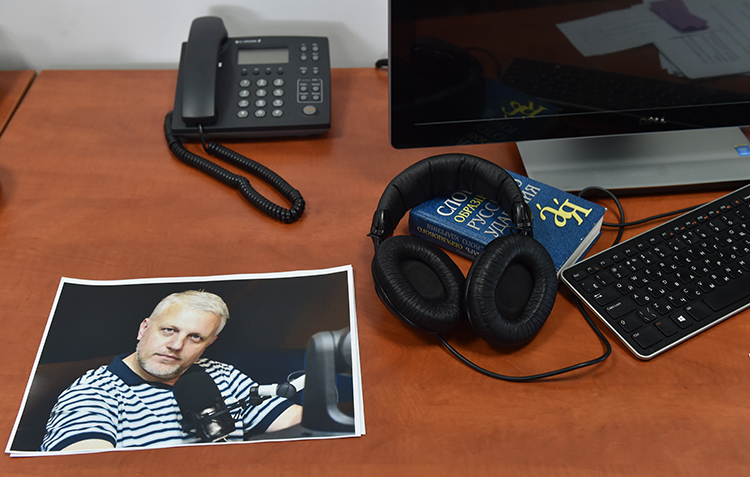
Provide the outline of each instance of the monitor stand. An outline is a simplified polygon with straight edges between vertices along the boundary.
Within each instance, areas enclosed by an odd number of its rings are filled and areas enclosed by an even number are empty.
[[[689,187],[693,189],[698,187],[737,186],[750,181],[750,154],[747,138],[740,128],[720,128],[614,136],[528,141],[517,144],[523,163],[530,178],[567,191],[578,191],[590,186],[598,186],[613,190],[639,191],[643,189]]]

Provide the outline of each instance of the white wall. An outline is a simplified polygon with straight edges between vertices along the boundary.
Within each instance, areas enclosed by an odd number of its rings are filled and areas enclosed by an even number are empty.
[[[249,0],[218,3],[196,0],[0,0],[0,70],[29,69],[58,69],[163,68],[176,69],[181,45],[187,38],[191,21],[197,16],[214,15],[222,18],[230,36],[295,35],[325,36],[329,38],[333,67],[372,67],[377,59],[387,57],[387,0]]]

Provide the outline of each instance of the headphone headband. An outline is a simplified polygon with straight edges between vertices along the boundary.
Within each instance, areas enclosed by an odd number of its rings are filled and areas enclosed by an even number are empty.
[[[464,154],[443,154],[424,159],[410,166],[391,181],[386,188],[379,202],[374,216],[370,234],[376,249],[384,239],[391,236],[396,227],[408,210],[432,198],[459,190],[466,190],[485,196],[501,205],[502,209],[508,212],[513,223],[526,235],[531,235],[532,215],[514,179],[503,169],[495,164],[476,156]]]

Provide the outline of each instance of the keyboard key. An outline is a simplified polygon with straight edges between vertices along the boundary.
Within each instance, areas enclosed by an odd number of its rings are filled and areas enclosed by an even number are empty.
[[[653,298],[649,295],[641,292],[635,292],[630,295],[633,300],[639,305],[643,306],[648,304],[652,302]]]
[[[650,347],[661,341],[665,337],[655,328],[650,326],[636,332],[632,336],[635,341],[640,347],[645,349]]]
[[[619,318],[630,312],[634,311],[637,307],[634,301],[627,297],[622,297],[613,303],[606,306],[606,310],[612,318]]]
[[[595,264],[590,266],[585,270],[587,271],[589,275],[594,275],[598,273],[601,269],[601,267],[597,264]]]
[[[587,278],[580,282],[581,287],[588,293],[590,294],[598,292],[602,288],[598,281],[592,278]]]
[[[605,270],[597,274],[596,277],[600,284],[605,287],[614,283],[616,279],[609,271]]]
[[[660,317],[654,308],[650,306],[645,306],[637,312],[638,316],[645,322],[650,322],[655,320]]]
[[[614,286],[622,295],[626,295],[631,293],[635,290],[635,286],[629,283],[625,282],[619,282],[614,285]]]
[[[710,309],[700,302],[696,302],[696,303],[686,306],[684,310],[697,321],[700,321],[712,315]]]
[[[678,333],[679,329],[677,325],[670,319],[666,319],[655,322],[654,324],[659,331],[660,331],[667,337],[671,336]]]
[[[689,327],[693,324],[693,320],[692,320],[687,313],[681,312],[676,312],[671,315],[671,318],[680,328],[685,329]]]
[[[635,314],[629,314],[617,320],[617,324],[626,332],[629,333],[634,331],[644,325],[644,322]]]
[[[709,278],[704,279],[696,280],[696,285],[705,293],[710,293],[717,289],[718,285],[714,281]]]
[[[581,280],[587,277],[588,275],[585,271],[581,270],[577,270],[572,274],[572,278],[577,281]]]
[[[601,291],[594,294],[593,297],[595,301],[601,305],[606,305],[617,299],[621,296],[615,289],[611,288],[606,288]]]
[[[709,294],[703,296],[703,301],[711,307],[714,311],[718,311],[738,301],[750,296],[750,274],[746,274]]]
[[[625,267],[621,265],[615,265],[617,266],[610,267],[608,271],[613,276],[617,279],[621,279],[626,277],[629,273],[629,270]]]
[[[600,260],[598,264],[601,269],[605,269],[611,266],[612,264],[612,260],[608,258],[602,258],[604,259]]]

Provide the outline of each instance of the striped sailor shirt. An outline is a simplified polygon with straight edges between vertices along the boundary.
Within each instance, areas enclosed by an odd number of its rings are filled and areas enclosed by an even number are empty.
[[[117,357],[108,365],[87,372],[79,378],[60,395],[47,423],[47,431],[41,446],[41,451],[54,451],[63,449],[69,445],[85,439],[105,439],[118,448],[172,446],[198,442],[198,438],[190,436],[182,430],[180,423],[182,416],[171,386],[145,381],[122,362],[124,355]],[[246,433],[262,433],[285,410],[291,406],[293,402],[277,397],[264,401],[261,405],[233,409],[232,414],[236,421],[236,429],[227,438],[231,441],[241,441]],[[202,368],[214,379],[228,407],[247,398],[253,381],[231,365],[202,358],[194,363]]]

